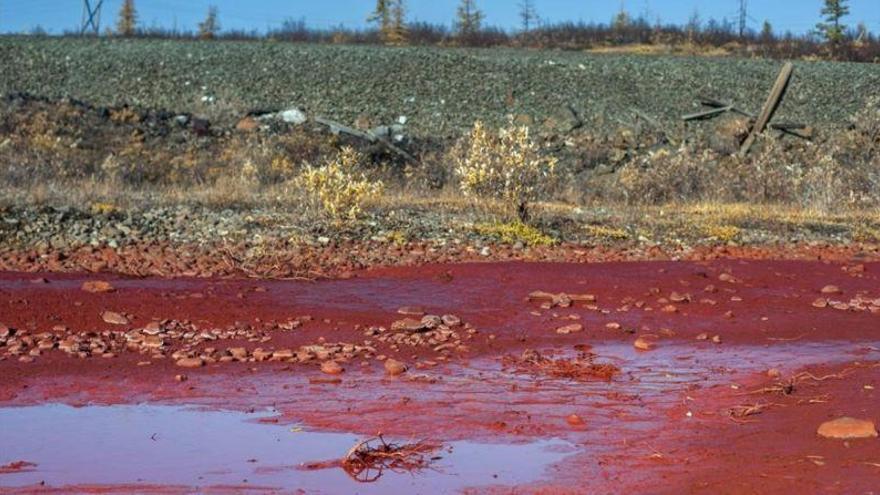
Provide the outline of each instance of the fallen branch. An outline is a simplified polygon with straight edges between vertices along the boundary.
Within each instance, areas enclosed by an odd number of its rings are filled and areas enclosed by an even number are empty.
[[[425,469],[434,461],[441,457],[432,455],[441,446],[422,442],[400,445],[386,442],[381,433],[376,436],[359,442],[348,451],[341,461],[342,468],[354,479],[361,482],[374,482],[380,478],[385,470],[390,470],[394,472],[413,472]]]

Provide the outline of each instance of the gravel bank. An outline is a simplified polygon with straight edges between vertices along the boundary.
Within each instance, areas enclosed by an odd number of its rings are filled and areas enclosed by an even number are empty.
[[[500,124],[509,114],[528,115],[538,122],[565,115],[570,103],[589,121],[615,126],[636,119],[635,110],[669,125],[696,106],[695,98],[702,94],[731,100],[752,111],[757,111],[781,64],[775,61],[722,58],[687,58],[492,49],[389,48],[360,46],[307,45],[265,42],[191,42],[144,40],[92,40],[4,37],[0,41],[0,93],[25,91],[44,96],[80,98],[99,105],[131,104],[233,118],[251,110],[301,107],[309,113],[353,123],[359,117],[387,123],[405,114],[410,128],[419,133],[455,134],[478,118]],[[880,65],[799,61],[793,85],[777,119],[799,121],[815,125],[842,125],[880,86]]]

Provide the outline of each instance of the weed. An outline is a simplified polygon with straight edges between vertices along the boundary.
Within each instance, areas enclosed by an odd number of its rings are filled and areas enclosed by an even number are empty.
[[[360,215],[366,202],[379,197],[384,187],[381,181],[371,181],[362,173],[358,173],[356,169],[362,158],[353,148],[344,148],[335,159],[327,160],[324,165],[319,167],[307,166],[297,180],[300,186],[318,202],[326,213],[335,220],[354,220]]]
[[[732,225],[706,225],[703,229],[705,235],[710,238],[723,242],[729,242],[735,240],[739,235],[741,231],[739,227]]]
[[[558,160],[554,157],[541,156],[538,146],[530,136],[529,128],[524,126],[511,126],[494,132],[487,129],[482,122],[477,121],[469,135],[460,146],[459,153],[456,159],[456,170],[462,192],[466,195],[474,197],[483,197],[501,200],[512,211],[516,211],[521,221],[528,219],[528,204],[540,198],[553,174]]]
[[[612,240],[624,240],[630,237],[629,235],[625,230],[621,229],[613,228],[601,225],[594,225],[590,224],[585,226],[584,229],[590,236],[600,238]]]

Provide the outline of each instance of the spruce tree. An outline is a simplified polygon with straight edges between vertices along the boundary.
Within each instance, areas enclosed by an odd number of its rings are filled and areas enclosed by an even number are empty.
[[[124,0],[122,7],[120,9],[117,24],[117,34],[124,37],[133,37],[136,31],[137,19],[137,14],[134,3],[134,0]]]
[[[825,0],[824,6],[820,13],[824,16],[824,22],[817,24],[817,30],[822,37],[830,44],[835,46],[843,41],[846,28],[841,21],[843,17],[849,15],[849,11],[848,0]]]
[[[457,16],[455,24],[456,30],[459,37],[468,37],[474,35],[480,31],[484,15],[477,6],[475,0],[461,0],[457,12]]]

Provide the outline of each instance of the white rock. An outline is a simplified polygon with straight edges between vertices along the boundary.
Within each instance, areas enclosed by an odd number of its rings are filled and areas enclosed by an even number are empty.
[[[282,120],[287,123],[295,125],[301,125],[307,121],[307,117],[304,112],[297,108],[292,108],[287,110],[283,111],[279,114]]]

